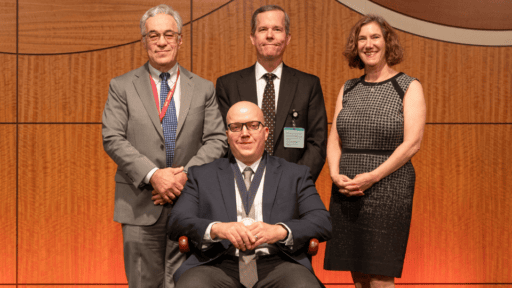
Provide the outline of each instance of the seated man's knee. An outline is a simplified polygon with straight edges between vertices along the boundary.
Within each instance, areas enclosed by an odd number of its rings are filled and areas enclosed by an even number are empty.
[[[315,276],[310,270],[303,266],[299,264],[295,263],[286,263],[286,262],[278,266],[273,277],[276,279],[279,284],[275,286],[282,287],[307,288],[320,288],[321,286],[318,280]]]
[[[184,273],[176,284],[176,288],[193,288],[202,287],[206,288],[229,287],[237,287],[237,283],[230,277],[220,269],[214,266],[206,265],[202,265],[190,269]]]
[[[176,288],[186,288],[205,287],[209,287],[208,275],[210,275],[209,271],[208,266],[204,267],[205,266],[195,267],[190,269],[184,273],[176,284]]]

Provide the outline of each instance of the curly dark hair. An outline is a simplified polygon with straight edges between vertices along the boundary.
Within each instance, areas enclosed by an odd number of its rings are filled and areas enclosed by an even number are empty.
[[[363,69],[365,65],[359,56],[357,46],[359,34],[362,26],[374,22],[380,26],[385,41],[386,47],[385,46],[386,51],[385,55],[386,61],[389,66],[393,66],[402,62],[404,51],[399,42],[398,36],[392,27],[380,15],[368,14],[358,21],[351,29],[343,55],[347,58],[350,68],[356,68]]]

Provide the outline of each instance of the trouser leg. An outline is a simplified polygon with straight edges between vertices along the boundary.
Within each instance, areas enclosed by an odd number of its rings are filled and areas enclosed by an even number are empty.
[[[323,287],[313,273],[304,266],[295,262],[293,262],[285,258],[287,256],[280,255],[276,255],[269,258],[265,258],[257,261],[258,273],[258,278],[259,280],[254,287],[256,288],[275,287],[285,288],[289,287],[300,288],[318,288]]]
[[[185,255],[179,253],[177,242],[170,241],[167,237],[167,221],[171,208],[166,206],[156,223],[150,226],[122,225],[124,250],[125,270],[130,288],[174,288],[174,283],[172,277],[173,273],[181,264],[185,259]]]

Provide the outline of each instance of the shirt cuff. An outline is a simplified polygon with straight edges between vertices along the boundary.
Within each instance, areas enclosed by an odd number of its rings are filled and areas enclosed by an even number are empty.
[[[291,229],[285,224],[281,222],[277,223],[276,224],[280,225],[285,228],[288,232],[288,235],[286,239],[280,241],[278,242],[284,244],[287,246],[291,249],[293,249],[293,238]]]
[[[203,238],[203,243],[201,248],[204,249],[205,249],[211,245],[211,244],[222,241],[222,239],[212,239],[211,236],[211,229],[214,224],[220,223],[222,223],[217,221],[209,224],[205,232],[205,234]]]
[[[153,175],[159,168],[156,167],[154,168],[148,173],[144,179],[144,183],[146,184],[150,184],[150,180]]]

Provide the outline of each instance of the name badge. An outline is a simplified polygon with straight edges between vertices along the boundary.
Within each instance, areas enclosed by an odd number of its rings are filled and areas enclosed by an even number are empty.
[[[287,148],[304,148],[305,130],[304,128],[289,127],[285,127],[284,130],[284,147]]]

